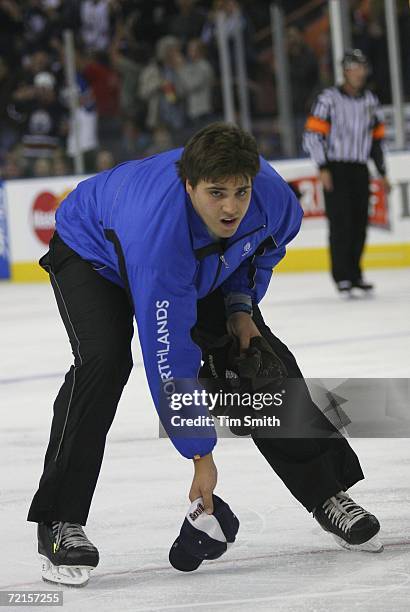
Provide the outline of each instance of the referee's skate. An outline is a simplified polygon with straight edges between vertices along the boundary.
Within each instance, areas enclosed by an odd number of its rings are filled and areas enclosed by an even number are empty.
[[[347,493],[341,491],[335,495],[331,497],[315,509],[313,513],[314,517],[324,530],[332,533],[335,540],[341,547],[354,551],[377,552],[383,552],[383,546],[378,536],[380,529],[380,525],[378,519],[353,501]]]
[[[51,523],[38,523],[38,550],[42,564],[42,577],[43,581],[73,586],[83,586],[88,583],[91,570],[97,566],[99,561],[99,554],[97,549],[87,538],[81,525],[74,523],[55,521]]]

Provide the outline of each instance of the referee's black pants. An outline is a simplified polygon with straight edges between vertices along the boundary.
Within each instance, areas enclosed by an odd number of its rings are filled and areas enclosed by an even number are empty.
[[[324,191],[326,212],[329,222],[329,237],[332,273],[333,278],[336,282],[348,280],[354,283],[360,280],[362,276],[360,262],[365,243],[368,220],[369,192],[369,175],[367,165],[359,163],[333,162],[328,165],[333,181],[333,191]]]
[[[48,253],[40,260],[43,267],[49,272],[58,307],[72,347],[74,361],[56,398],[49,442],[45,457],[43,474],[29,510],[28,520],[36,522],[67,521],[85,525],[103,458],[106,436],[114,417],[119,400],[132,368],[131,343],[133,332],[133,311],[125,290],[106,280],[87,262],[82,259],[55,234]],[[256,446],[296,498],[310,511],[318,504],[342,489],[347,489],[363,477],[358,458],[344,438],[340,435],[335,438],[311,439],[254,439]],[[224,335],[226,331],[224,305],[221,292],[217,290],[198,302],[198,327],[212,334]],[[302,376],[293,356],[287,348],[267,327],[257,306],[254,315],[256,325],[286,365],[290,376],[298,378]]]

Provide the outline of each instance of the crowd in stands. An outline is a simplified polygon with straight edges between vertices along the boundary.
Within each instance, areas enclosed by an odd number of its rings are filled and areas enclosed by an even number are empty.
[[[262,153],[270,158],[282,155],[278,126],[275,86],[275,68],[269,22],[269,1],[259,0],[69,0],[0,0],[0,178],[58,176],[73,173],[73,158],[77,145],[82,150],[86,173],[103,170],[121,161],[153,154],[183,144],[192,133],[213,120],[223,118],[219,61],[215,26],[217,10],[225,14],[228,41],[231,49],[234,23],[238,19],[243,32],[253,128]],[[286,36],[296,133],[300,134],[312,100],[320,88],[333,82],[327,1],[289,0],[283,3],[287,20]],[[390,98],[383,3],[377,0],[350,0],[353,43],[367,54],[372,64],[371,84],[383,103],[389,103]],[[74,32],[76,81],[79,98],[76,121],[80,129],[75,133],[70,116],[65,74],[63,33],[67,28]],[[403,72],[406,98],[410,98],[410,12],[407,1],[399,2]]]

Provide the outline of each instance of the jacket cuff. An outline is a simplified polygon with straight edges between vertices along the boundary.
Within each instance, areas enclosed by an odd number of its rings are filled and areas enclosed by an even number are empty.
[[[227,317],[236,312],[245,312],[252,316],[253,312],[252,305],[252,298],[248,294],[240,293],[231,293],[225,297],[225,310]]]

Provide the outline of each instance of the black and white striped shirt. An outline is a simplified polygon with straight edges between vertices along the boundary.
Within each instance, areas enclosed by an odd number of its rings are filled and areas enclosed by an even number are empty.
[[[303,147],[319,167],[325,167],[327,163],[336,161],[343,162],[367,163],[371,156],[374,160],[381,175],[385,175],[384,158],[381,144],[384,137],[383,113],[378,99],[371,91],[365,90],[357,97],[350,96],[340,87],[334,86],[326,89],[321,92],[313,104],[312,111],[306,122],[303,140]]]

